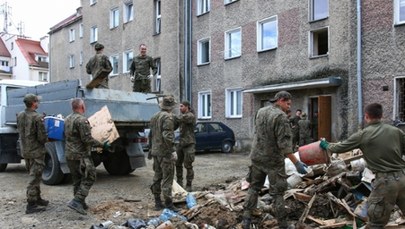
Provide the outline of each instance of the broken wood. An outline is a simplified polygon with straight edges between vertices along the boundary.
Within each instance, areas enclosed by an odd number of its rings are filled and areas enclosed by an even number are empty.
[[[314,201],[315,201],[316,195],[316,193],[311,199],[303,212],[298,222],[299,224],[303,224],[307,217],[307,215],[308,215]]]

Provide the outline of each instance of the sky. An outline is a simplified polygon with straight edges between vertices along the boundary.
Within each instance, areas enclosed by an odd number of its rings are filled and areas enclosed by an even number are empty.
[[[8,33],[20,34],[17,29],[21,21],[23,23],[24,35],[31,38],[31,39],[38,40],[42,37],[48,35],[50,28],[76,12],[76,10],[80,5],[80,0],[0,0],[0,22],[1,32],[4,28],[4,5],[8,5],[8,22],[9,20]]]

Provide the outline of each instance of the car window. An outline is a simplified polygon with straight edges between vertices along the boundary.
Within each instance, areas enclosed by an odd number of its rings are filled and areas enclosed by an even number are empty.
[[[200,123],[196,125],[196,130],[197,134],[199,132],[205,132],[205,125],[201,123]]]
[[[220,125],[216,123],[212,123],[211,125],[210,123],[210,132],[223,132],[223,130],[221,126]]]

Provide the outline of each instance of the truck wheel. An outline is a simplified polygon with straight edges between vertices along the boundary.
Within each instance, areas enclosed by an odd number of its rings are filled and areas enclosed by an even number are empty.
[[[130,163],[128,155],[127,155],[125,150],[121,150],[123,151],[118,151],[109,154],[108,158],[103,161],[104,166],[107,171],[110,175],[125,175],[130,173],[134,171],[136,169],[132,169]]]
[[[226,141],[222,143],[221,149],[223,153],[231,153],[233,149],[233,145],[230,141]]]
[[[0,172],[4,172],[8,164],[6,163],[4,164],[0,164]]]
[[[55,144],[49,143],[45,145],[46,146],[45,163],[45,167],[43,171],[42,176],[43,183],[49,185],[54,185],[59,184],[63,181],[64,175],[60,167],[60,163],[57,157]]]

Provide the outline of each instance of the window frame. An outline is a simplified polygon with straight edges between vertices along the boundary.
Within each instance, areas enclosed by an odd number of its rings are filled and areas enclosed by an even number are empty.
[[[279,35],[278,30],[278,19],[277,15],[276,15],[257,21],[257,52],[261,52],[270,50],[277,49],[278,47],[278,39]],[[275,45],[274,47],[264,48],[263,49],[264,44],[263,39],[264,41],[263,26],[266,23],[273,23],[271,22],[275,22],[275,32],[276,36]]]
[[[96,26],[92,26],[90,30],[90,43],[94,43],[98,41],[98,27]]]
[[[401,9],[400,4],[401,6],[401,1],[403,1],[404,7],[405,10],[405,0],[394,0],[394,25],[400,25],[405,24],[405,22],[405,11],[403,16],[404,18],[402,21],[400,20],[401,16],[400,9]]]
[[[119,55],[117,54],[113,55],[112,54],[109,58],[110,61],[112,66],[112,70],[110,74],[111,77],[116,76],[119,74]]]
[[[228,5],[235,2],[240,1],[238,0],[224,0],[224,5]]]
[[[309,11],[310,9],[309,16],[309,21],[312,22],[327,19],[329,16],[329,0],[309,0]],[[316,18],[315,17],[315,11],[314,7],[316,7],[316,5],[315,1],[326,1],[327,3],[327,11],[325,16],[320,16]]]
[[[79,60],[79,65],[82,66],[84,62],[83,53],[83,51],[80,51]]]
[[[198,92],[198,118],[201,119],[211,119],[212,117],[212,94],[210,90],[208,91],[204,91]]]
[[[225,89],[225,114],[226,118],[242,118],[243,114],[243,89],[239,87],[240,88],[231,88]],[[234,96],[235,92],[240,94],[239,99],[240,97],[240,101],[238,101],[238,95]],[[238,103],[240,103],[239,106],[240,112],[238,109]]]
[[[157,71],[155,76],[153,76],[153,86],[154,92],[161,92],[161,59],[162,58],[158,57],[153,59],[154,63],[157,68]]]
[[[97,0],[89,0],[90,6],[91,6],[97,3]]]
[[[69,31],[69,41],[70,43],[75,41],[75,29],[74,28],[70,28]]]
[[[127,23],[134,20],[135,13],[134,10],[134,6],[133,2],[128,2],[130,3],[125,3],[123,9],[123,23]]]
[[[113,29],[118,27],[120,22],[120,15],[119,8],[117,7],[115,7],[110,10],[110,29]]]
[[[39,81],[48,82],[48,77],[49,79],[48,74],[48,72],[39,71],[38,74],[39,78],[38,76]]]
[[[324,27],[309,31],[309,47],[308,45],[309,51],[309,58],[313,58],[324,57],[329,55],[330,47],[330,35],[329,26],[325,26],[327,27]],[[324,54],[319,54],[319,50],[317,55],[314,54],[314,38],[314,33],[318,33],[325,30],[327,30],[328,42],[327,40],[328,46],[328,51]]]
[[[130,72],[130,68],[132,61],[134,57],[134,52],[132,50],[128,50],[123,53],[123,73],[127,73]]]
[[[82,22],[79,26],[79,38],[83,38],[84,26]]]
[[[210,6],[210,0],[196,0],[197,2],[197,16],[203,15],[209,13],[211,9]]]
[[[70,54],[69,57],[69,69],[73,69],[75,66],[75,61],[74,54]]]
[[[226,31],[225,30],[224,37],[224,58],[225,60],[230,59],[232,59],[240,57],[242,54],[242,29],[243,28],[239,27]],[[239,31],[240,35],[240,39],[239,46],[240,47],[239,54],[233,55],[232,56],[232,51],[229,51],[233,49],[233,48],[229,46],[232,46],[231,38],[231,34],[233,34],[238,31]]]
[[[161,33],[161,23],[162,25],[161,18],[161,14],[162,10],[161,5],[161,0],[155,0],[154,2],[155,6],[155,10],[154,13],[155,17],[155,21],[154,26],[155,26],[154,30],[154,34],[156,35]]]
[[[205,65],[210,64],[211,60],[211,38],[202,38],[197,41],[197,65]],[[203,42],[205,42],[208,41],[208,61],[206,62],[202,62],[202,48]]]

